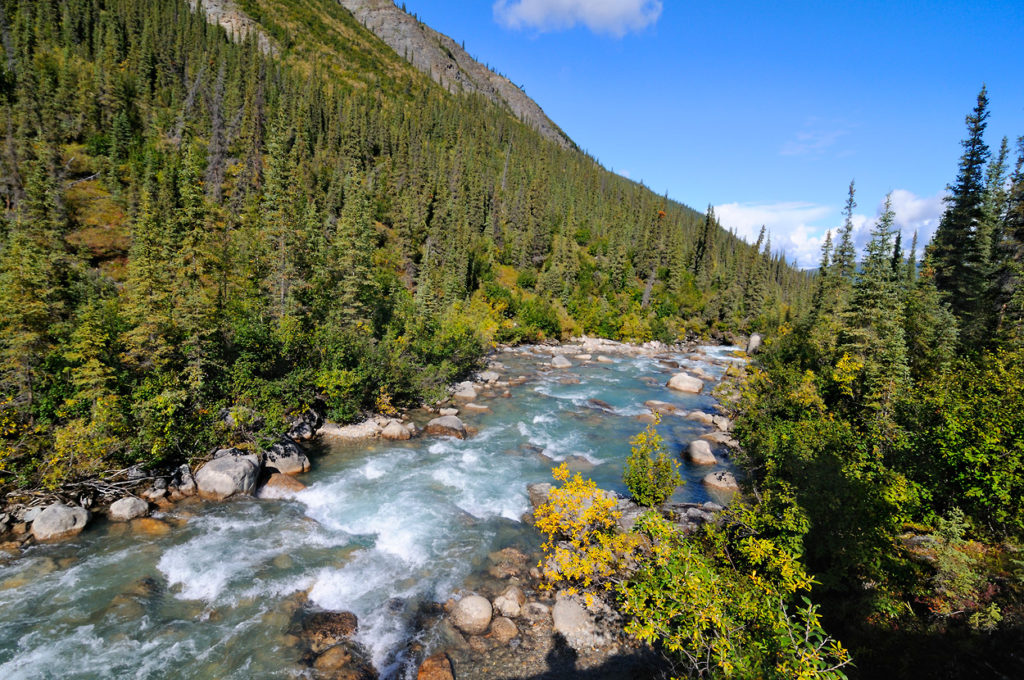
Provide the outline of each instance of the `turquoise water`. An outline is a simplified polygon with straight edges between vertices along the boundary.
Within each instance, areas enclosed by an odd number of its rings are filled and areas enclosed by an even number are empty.
[[[291,634],[291,616],[305,593],[313,605],[356,612],[360,622],[357,638],[369,648],[383,676],[402,676],[401,653],[413,632],[412,618],[422,601],[446,601],[486,560],[487,553],[509,546],[536,546],[537,536],[519,520],[529,508],[526,485],[550,480],[550,468],[562,460],[608,489],[626,492],[620,477],[631,437],[644,428],[645,400],[658,399],[689,409],[713,410],[712,396],[674,393],[663,386],[675,370],[654,358],[613,355],[613,364],[590,363],[554,371],[542,365],[551,358],[536,347],[499,354],[503,377],[523,376],[525,384],[482,394],[476,401],[491,412],[459,414],[478,433],[470,439],[421,438],[410,441],[320,445],[305,490],[282,501],[235,500],[219,504],[188,503],[158,515],[173,527],[160,536],[135,536],[126,527],[98,521],[70,543],[32,547],[23,557],[0,568],[0,678],[301,678],[300,652]],[[659,427],[671,451],[678,454],[689,441],[708,430],[698,423],[668,416]],[[709,498],[699,480],[710,470],[682,464],[687,484],[676,493],[676,501],[703,501]],[[723,365],[673,356],[675,360],[719,376]],[[732,348],[703,348],[707,355],[727,362]],[[612,411],[592,403],[592,398],[608,403]]]

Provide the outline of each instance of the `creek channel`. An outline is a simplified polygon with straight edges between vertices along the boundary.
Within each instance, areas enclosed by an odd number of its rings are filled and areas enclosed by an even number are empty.
[[[99,519],[72,541],[33,547],[0,568],[0,678],[291,678],[304,676],[288,603],[305,594],[313,607],[354,612],[360,621],[356,639],[368,648],[383,678],[403,676],[402,653],[415,631],[414,614],[423,602],[442,602],[461,590],[469,577],[486,566],[488,553],[512,546],[528,552],[539,544],[537,533],[520,519],[529,509],[527,484],[551,481],[550,468],[563,460],[605,489],[626,493],[621,476],[631,437],[644,428],[645,400],[663,400],[686,410],[714,411],[710,381],[701,395],[675,393],[664,386],[675,370],[665,359],[721,377],[736,347],[700,347],[701,360],[692,354],[610,355],[614,363],[573,361],[571,369],[551,370],[545,348],[519,348],[494,355],[504,379],[521,375],[527,382],[509,388],[511,395],[478,398],[491,412],[459,414],[478,433],[465,440],[424,436],[405,442],[319,442],[312,453],[313,471],[301,478],[308,488],[282,500],[236,499],[221,503],[183,503],[155,516],[164,519],[163,529],[146,535]],[[688,442],[708,431],[706,425],[667,415],[658,428],[671,452],[682,457]],[[673,500],[699,502],[711,499],[700,479],[714,468],[696,468],[684,461],[681,470],[686,481]]]

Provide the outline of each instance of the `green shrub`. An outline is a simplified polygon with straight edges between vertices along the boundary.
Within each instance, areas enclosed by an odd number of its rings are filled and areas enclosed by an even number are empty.
[[[678,471],[679,463],[669,458],[666,453],[662,439],[655,429],[659,421],[657,420],[646,429],[631,440],[632,452],[626,462],[623,477],[632,497],[637,503],[649,507],[659,505],[669,498],[678,486],[684,483]]]

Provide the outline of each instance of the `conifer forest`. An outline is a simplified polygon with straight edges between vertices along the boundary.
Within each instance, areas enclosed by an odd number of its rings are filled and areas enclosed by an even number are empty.
[[[651,507],[631,531],[618,534],[600,493],[562,468],[550,501],[535,513],[554,587],[609,602],[624,640],[657,658],[648,674],[612,670],[588,677],[826,678],[1024,678],[1024,139],[988,138],[989,92],[965,103],[966,127],[937,230],[929,243],[904,242],[888,198],[863,250],[854,245],[854,209],[883,198],[838,185],[846,222],[825,240],[818,268],[803,271],[773,248],[767,231],[748,244],[704,206],[686,206],[609,170],[573,143],[561,144],[483,93],[451,93],[381,41],[336,0],[235,0],[253,24],[234,34],[210,20],[197,0],[0,0],[0,490],[5,504],[57,495],[73,505],[81,490],[114,483],[125,470],[163,471],[202,464],[224,445],[255,453],[270,449],[304,412],[342,426],[447,402],[452,386],[486,369],[496,348],[546,346],[585,336],[641,346],[743,345],[756,333],[764,346],[728,370],[716,395],[738,448],[729,450],[740,490],[715,520],[685,532],[658,513],[682,481],[659,431],[669,414],[633,439],[626,482],[638,506]]]

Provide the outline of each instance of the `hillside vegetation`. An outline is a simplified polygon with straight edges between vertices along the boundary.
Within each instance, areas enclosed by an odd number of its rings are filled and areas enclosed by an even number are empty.
[[[638,341],[774,327],[810,298],[809,279],[770,254],[767,242],[749,246],[723,230],[716,221],[601,168],[592,158],[544,138],[483,95],[451,95],[394,53],[333,0],[243,0],[235,4],[257,22],[272,48],[253,31],[239,44],[184,0],[0,0],[0,460],[4,484],[52,484],[138,462],[149,465],[202,456],[236,436],[220,423],[223,408],[243,405],[263,415],[264,429],[249,446],[282,430],[288,413],[318,402],[334,420],[438,398],[451,380],[471,370],[489,345],[587,333]]]

